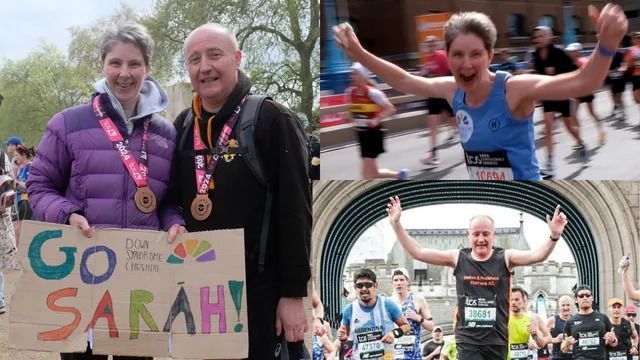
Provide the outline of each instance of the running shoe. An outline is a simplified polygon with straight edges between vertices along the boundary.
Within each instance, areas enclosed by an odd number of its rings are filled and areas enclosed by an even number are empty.
[[[542,177],[543,180],[550,180],[555,178],[555,170],[552,168],[543,168],[545,169],[540,169],[540,173]]]
[[[606,142],[607,137],[607,133],[604,131],[600,131],[598,137],[598,144],[601,145],[605,144]]]
[[[553,161],[551,157],[549,157],[545,168],[541,168],[540,171],[543,180],[546,180],[555,178],[555,167]]]
[[[401,169],[398,174],[398,180],[409,180],[409,169],[403,168],[405,169]]]
[[[422,158],[421,161],[424,165],[432,166],[436,166],[440,164],[441,162],[437,156],[432,154],[429,154]]]
[[[585,144],[577,144],[577,146],[573,148],[578,154],[579,156],[585,158],[587,154],[586,151],[586,147],[583,145]]]

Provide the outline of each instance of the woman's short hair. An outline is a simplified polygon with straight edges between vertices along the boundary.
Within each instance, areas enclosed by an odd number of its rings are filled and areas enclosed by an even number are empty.
[[[486,50],[490,51],[494,48],[497,37],[497,31],[495,25],[486,14],[478,12],[459,12],[461,13],[454,14],[447,22],[444,27],[444,34],[446,47],[448,52],[453,41],[461,34],[473,34],[482,39]]]
[[[153,40],[144,26],[137,24],[124,24],[116,27],[112,27],[107,30],[103,36],[101,48],[101,60],[104,61],[107,55],[118,42],[133,44],[135,46],[141,51],[146,65],[150,65],[150,60],[153,55],[154,45]]]

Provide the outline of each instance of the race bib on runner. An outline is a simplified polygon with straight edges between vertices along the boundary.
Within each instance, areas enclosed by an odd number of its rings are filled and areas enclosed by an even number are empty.
[[[609,351],[609,360],[627,360],[627,356],[625,351]]]
[[[496,320],[496,304],[495,300],[489,300],[482,298],[465,297],[464,312],[464,326],[472,328],[486,328],[495,326]]]
[[[511,360],[527,360],[528,358],[529,351],[528,346],[528,344],[510,344],[510,356]]]
[[[368,128],[369,126],[368,127],[369,118],[365,116],[355,114],[357,115],[353,115],[353,118],[355,126],[359,128]]]
[[[405,355],[405,350],[411,350],[415,347],[416,335],[410,332],[395,340],[394,345],[394,352],[395,358],[403,359]]]
[[[358,347],[358,351],[360,359],[382,359],[384,355],[384,344],[382,341],[383,334],[382,330],[372,330],[357,334]]]
[[[514,179],[510,163],[508,159],[506,151],[502,150],[501,151],[487,152],[465,151],[465,160],[468,172],[471,180],[499,180],[501,181]]]
[[[600,345],[600,337],[598,331],[591,331],[589,332],[579,332],[578,335],[579,335],[578,346],[581,350],[593,350],[597,349]]]
[[[622,78],[624,74],[622,72],[618,71],[610,71],[609,73],[609,77],[612,79],[618,79]]]

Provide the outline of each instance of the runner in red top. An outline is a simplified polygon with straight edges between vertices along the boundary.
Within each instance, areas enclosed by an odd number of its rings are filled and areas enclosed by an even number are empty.
[[[347,119],[353,123],[359,141],[362,160],[362,179],[389,178],[394,178],[405,181],[408,177],[408,169],[397,171],[386,169],[380,169],[377,162],[377,158],[380,154],[385,152],[383,139],[384,135],[382,124],[382,119],[395,113],[396,109],[381,91],[375,87],[369,78],[370,74],[360,63],[353,63],[352,68],[351,79],[353,85],[345,90],[345,102],[351,106],[346,115]]]
[[[451,107],[447,100],[442,98],[428,98],[426,102],[427,106],[429,112],[426,119],[427,127],[430,133],[431,147],[422,160],[425,165],[436,166],[441,163],[437,155],[438,140],[438,125],[442,120],[447,119],[454,132],[456,128],[455,121]],[[440,40],[434,36],[428,36],[422,44],[422,67],[419,75],[426,77],[433,77],[450,76],[451,72],[448,64],[446,52],[441,49]],[[453,140],[455,135],[452,133],[449,140]]]

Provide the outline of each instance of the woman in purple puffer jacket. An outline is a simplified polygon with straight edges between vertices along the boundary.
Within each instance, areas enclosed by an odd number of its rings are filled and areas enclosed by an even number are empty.
[[[103,38],[101,52],[104,78],[95,84],[97,94],[92,97],[91,103],[70,108],[55,115],[49,122],[32,164],[27,185],[28,196],[34,213],[39,220],[80,227],[86,236],[91,236],[93,228],[125,228],[169,231],[170,243],[178,233],[185,232],[183,219],[177,209],[165,202],[169,184],[176,134],[174,126],[159,115],[167,106],[168,98],[157,82],[148,76],[153,48],[153,42],[146,29],[139,25],[126,25],[108,31]],[[88,351],[83,354],[61,354],[62,360],[91,359],[102,359]],[[133,357],[115,357],[115,359],[140,359]]]

